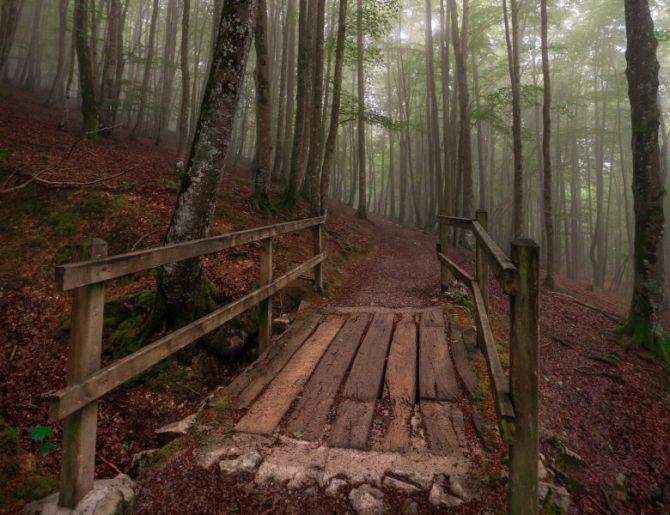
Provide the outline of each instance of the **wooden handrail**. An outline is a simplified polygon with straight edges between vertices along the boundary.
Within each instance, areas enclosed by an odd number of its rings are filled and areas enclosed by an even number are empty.
[[[121,384],[173,354],[252,307],[271,296],[307,271],[325,260],[326,252],[311,258],[299,266],[263,287],[158,340],[96,372],[80,382],[69,386],[51,395],[50,421],[54,422],[64,418],[103,396]]]
[[[323,284],[323,265],[326,255],[322,248],[321,227],[327,219],[323,216],[247,230],[135,252],[107,257],[107,243],[97,239],[88,240],[75,248],[75,257],[84,260],[55,268],[58,288],[63,291],[72,290],[73,300],[67,387],[51,395],[50,421],[64,420],[61,478],[58,505],[72,510],[93,487],[95,460],[97,401],[107,393],[251,308],[260,304],[259,346],[262,352],[270,343],[272,332],[272,295],[313,268],[316,289],[321,292]],[[100,365],[105,297],[105,282],[119,277],[262,240],[261,258],[260,287],[247,295],[171,333],[102,369]],[[314,256],[280,277],[273,279],[273,237],[308,228],[313,228]]]
[[[512,259],[508,258],[487,232],[487,211],[479,210],[475,220],[440,215],[440,243],[438,247],[438,257],[441,264],[441,281],[443,289],[448,286],[450,272],[473,292],[479,345],[485,356],[501,434],[510,447],[509,513],[522,515],[534,515],[538,513],[538,480],[536,466],[539,458],[538,437],[538,389],[539,293],[539,247],[531,240],[520,239],[512,242]],[[503,289],[510,297],[510,373],[508,379],[503,370],[488,316],[488,303],[489,261],[495,264],[495,274],[500,281]],[[477,241],[476,254],[476,277],[473,277],[448,258],[447,251],[450,236],[449,225],[473,232]]]
[[[258,241],[284,234],[325,224],[325,217],[322,216],[263,227],[244,230],[197,240],[168,245],[162,247],[63,265],[56,267],[56,282],[59,290],[65,291],[84,286],[103,282],[168,264],[212,253],[233,247]]]

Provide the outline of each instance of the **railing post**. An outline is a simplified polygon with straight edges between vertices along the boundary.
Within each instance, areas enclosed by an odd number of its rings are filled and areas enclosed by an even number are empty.
[[[314,255],[317,255],[323,252],[322,234],[321,230],[322,224],[320,224],[314,227]],[[323,264],[319,263],[315,268],[314,274],[314,282],[315,290],[319,293],[323,293]]]
[[[263,352],[271,343],[272,329],[272,300],[271,297],[259,303],[259,354]],[[273,238],[268,238],[261,241],[260,286],[265,286],[272,282],[273,270]]]
[[[487,313],[489,312],[489,258],[481,243],[477,239],[476,250],[476,278],[483,298]],[[481,225],[484,230],[488,230],[488,212],[485,210],[478,210],[476,213],[476,220]]]
[[[73,510],[82,498],[93,488],[95,468],[97,414],[97,402],[93,402],[64,419],[63,431],[63,447],[60,484],[59,505]],[[67,367],[67,385],[76,384],[100,368],[105,293],[103,282],[75,289],[73,293],[69,355]],[[107,243],[100,239],[88,239],[74,247],[74,261],[83,261],[107,256]]]
[[[438,218],[439,226],[439,252],[445,255],[448,255],[449,236],[449,226],[447,218],[440,217]],[[445,264],[440,261],[441,265],[440,278],[442,291],[447,289],[451,278],[449,270]],[[446,216],[446,212],[442,212],[440,216]]]
[[[533,515],[538,513],[538,459],[539,455],[538,422],[538,373],[539,361],[538,352],[539,330],[539,248],[534,241],[520,238],[512,243],[512,260],[518,270],[518,288],[516,294],[511,297],[511,346],[510,389],[516,416],[515,431],[510,453],[509,513],[516,515]]]

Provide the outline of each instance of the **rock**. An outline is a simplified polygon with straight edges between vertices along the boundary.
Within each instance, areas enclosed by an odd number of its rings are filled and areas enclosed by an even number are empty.
[[[396,490],[407,493],[413,493],[419,491],[419,488],[415,485],[407,481],[391,476],[386,475],[382,481],[382,485],[387,488]]]
[[[249,341],[249,334],[241,328],[229,325],[225,325],[220,328],[211,336],[205,340],[205,345],[221,359],[226,359],[234,357],[244,349]]]
[[[567,490],[563,486],[550,485],[549,501],[561,510],[561,512],[567,514],[571,504],[571,497]]]
[[[548,495],[550,486],[548,483],[540,481],[538,487],[538,494],[539,500],[541,504],[545,501]]]
[[[452,476],[449,479],[449,486],[448,484],[449,491],[457,497],[463,500],[467,500],[467,495],[462,485],[458,479]]]
[[[547,472],[546,468],[541,460],[539,460],[538,463],[538,480],[543,481],[547,479]]]
[[[618,473],[616,477],[616,487],[622,490],[626,489],[626,478],[624,474],[622,473]]]
[[[566,447],[564,447],[562,453],[564,456],[568,458],[576,464],[580,466],[583,462],[583,461],[580,455],[570,449]]]
[[[333,478],[328,485],[326,489],[326,494],[332,497],[336,497],[340,495],[340,490],[346,488],[348,484],[346,480],[338,478]]]
[[[122,474],[115,478],[95,481],[93,490],[82,499],[74,510],[58,507],[58,492],[41,500],[30,503],[20,512],[25,515],[131,515],[134,510],[135,497],[134,484],[131,478],[126,475]]]
[[[303,493],[307,496],[315,496],[318,492],[316,487],[313,486],[308,488]]]
[[[222,460],[219,464],[220,469],[224,474],[249,473],[253,473],[262,460],[262,456],[256,450],[242,455],[237,458],[228,460]]]
[[[273,329],[280,333],[284,332],[290,327],[291,321],[287,314],[282,314],[281,316],[274,319],[273,322]]]
[[[310,307],[311,303],[307,301],[303,300],[301,300],[298,307],[297,311],[299,312],[304,310]]]
[[[402,515],[419,515],[419,507],[417,503],[412,499],[408,498],[403,503],[402,508],[402,512],[401,510]]]
[[[429,501],[433,506],[438,507],[442,506],[449,507],[456,507],[464,503],[461,499],[447,493],[442,485],[442,480],[438,479],[434,483],[429,494]]]
[[[349,495],[349,499],[354,509],[358,515],[370,515],[383,514],[388,512],[388,507],[385,501],[383,492],[373,487],[363,483],[359,488],[352,489]]]
[[[161,445],[165,445],[178,438],[187,434],[193,426],[196,420],[196,414],[193,414],[179,421],[162,427],[156,430],[155,433]]]
[[[159,449],[148,449],[135,454],[132,459],[131,467],[129,473],[130,477],[135,478],[143,474],[147,467],[152,462],[152,458]]]

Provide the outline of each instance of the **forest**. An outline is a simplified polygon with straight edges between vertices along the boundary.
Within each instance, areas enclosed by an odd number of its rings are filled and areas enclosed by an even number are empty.
[[[670,14],[664,1],[646,0],[0,0],[0,414],[0,513],[47,513],[58,507],[129,513],[529,513],[667,513],[670,508],[670,280],[670,236],[666,230],[670,127]],[[382,475],[355,475],[358,462]],[[378,381],[368,399],[363,385]]]

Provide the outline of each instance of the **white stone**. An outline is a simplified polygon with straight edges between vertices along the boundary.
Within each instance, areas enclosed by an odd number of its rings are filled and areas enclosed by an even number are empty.
[[[464,488],[460,482],[456,477],[451,476],[449,479],[449,491],[457,497],[463,500],[467,500],[467,495]]]
[[[174,423],[164,426],[156,430],[155,433],[162,444],[165,445],[175,439],[185,435],[189,432],[195,423],[197,414],[193,414]]]
[[[237,458],[229,460],[222,460],[219,464],[220,470],[225,474],[248,473],[254,472],[256,468],[262,460],[262,456],[256,450],[242,455]]]
[[[349,499],[354,509],[358,515],[371,515],[384,514],[388,512],[388,507],[384,500],[384,494],[379,490],[367,484],[363,484],[358,488],[353,489],[349,495]]]
[[[346,480],[338,478],[333,478],[328,485],[325,491],[327,495],[332,497],[336,497],[340,495],[340,490],[346,488],[348,484]]]
[[[135,497],[134,484],[130,477],[122,474],[115,478],[95,481],[93,490],[86,495],[73,510],[58,506],[58,493],[52,495],[41,500],[30,503],[20,512],[25,515],[131,515],[134,510]]]
[[[540,459],[538,462],[538,478],[541,482],[542,481],[546,480],[548,475],[546,467],[544,465]]]
[[[457,497],[447,493],[442,485],[440,479],[436,480],[431,489],[429,495],[429,501],[433,506],[438,507],[442,506],[449,507],[456,507],[462,504],[464,502]]]
[[[385,476],[382,482],[383,486],[390,489],[396,490],[407,493],[413,493],[419,491],[419,488],[415,485],[407,481],[391,476]]]
[[[562,514],[563,513],[567,514],[569,510],[571,503],[571,497],[567,490],[561,486],[550,485],[550,494],[549,498],[552,503],[562,510]]]

